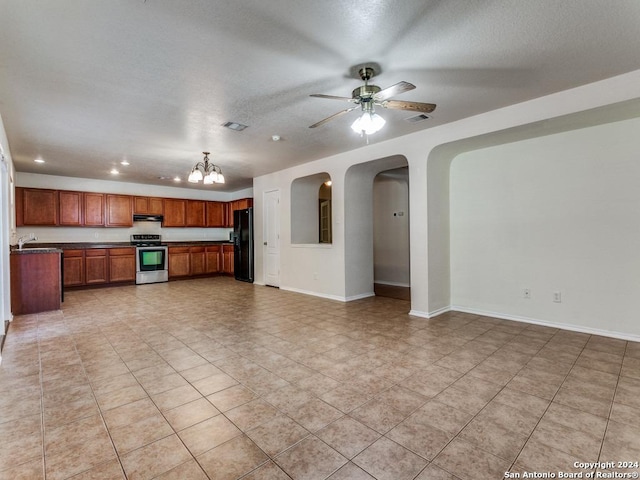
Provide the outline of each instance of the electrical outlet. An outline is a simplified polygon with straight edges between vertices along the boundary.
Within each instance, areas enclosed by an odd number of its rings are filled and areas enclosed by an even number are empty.
[[[531,290],[527,288],[523,290],[523,298],[528,299],[532,298],[531,297]]]
[[[562,301],[561,291],[557,291],[553,293],[553,302],[557,303],[561,303]]]

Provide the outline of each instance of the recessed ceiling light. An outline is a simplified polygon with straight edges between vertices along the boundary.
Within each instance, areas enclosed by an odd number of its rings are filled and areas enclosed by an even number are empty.
[[[131,164],[125,159],[124,159],[119,163],[122,165],[127,166]]]
[[[237,122],[227,122],[223,124],[224,127],[237,131],[241,131],[249,127],[246,125],[241,124]]]
[[[281,140],[281,139],[280,135],[272,135],[272,141],[277,142]]]
[[[181,178],[176,176],[174,179],[175,182],[181,182]]]
[[[45,163],[45,161],[41,158],[37,158],[33,161],[36,163]]]
[[[332,181],[330,180],[328,180],[323,183],[328,187],[330,187],[332,185]]]
[[[113,168],[110,172],[110,173],[115,175],[119,174],[119,171],[117,169]]]

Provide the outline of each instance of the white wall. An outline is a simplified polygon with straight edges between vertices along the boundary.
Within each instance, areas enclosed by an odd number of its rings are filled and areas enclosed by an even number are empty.
[[[297,166],[254,179],[256,231],[256,283],[263,283],[262,253],[262,195],[269,190],[280,190],[281,232],[281,288],[342,300],[358,298],[367,294],[366,289],[373,282],[372,245],[363,232],[370,232],[365,205],[367,183],[360,174],[369,174],[353,167],[388,158],[404,158],[409,167],[410,225],[411,314],[428,318],[451,309],[450,220],[449,207],[450,167],[452,159],[461,152],[569,131],[636,117],[640,114],[640,70],[627,74],[428,129],[391,140],[379,142],[337,155]],[[297,248],[290,244],[290,186],[293,179],[326,171],[332,178],[334,242],[330,248]],[[629,338],[640,339],[639,327],[626,325],[621,333]],[[605,333],[609,331],[605,322],[600,322],[596,330]],[[575,328],[588,330],[592,326],[580,323]],[[548,319],[551,324],[560,324],[560,320]],[[605,300],[615,307],[615,298]],[[619,312],[614,308],[610,314],[615,315]]]
[[[464,153],[453,159],[450,172],[451,238],[451,302],[455,310],[476,311],[606,331],[614,333],[633,332],[640,335],[640,254],[640,163],[637,158],[640,147],[640,119],[636,119],[607,124]],[[561,292],[561,304],[553,301],[553,292]],[[531,299],[522,298],[525,287],[531,291]]]
[[[374,282],[383,284],[410,287],[409,199],[409,184],[408,167],[379,173],[374,179],[373,188],[373,206]]]

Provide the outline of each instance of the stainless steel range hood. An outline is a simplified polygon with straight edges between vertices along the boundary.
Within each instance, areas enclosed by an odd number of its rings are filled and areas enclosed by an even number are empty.
[[[142,221],[143,222],[162,222],[163,220],[163,216],[161,215],[150,215],[138,214],[134,214],[133,217],[133,221],[136,222]]]

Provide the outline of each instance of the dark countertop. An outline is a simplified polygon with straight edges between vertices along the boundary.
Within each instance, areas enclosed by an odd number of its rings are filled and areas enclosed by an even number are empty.
[[[57,248],[45,247],[37,247],[33,248],[23,247],[22,251],[16,247],[12,247],[10,253],[18,255],[29,254],[43,254],[58,253],[62,253],[62,249]]]
[[[11,252],[21,253],[25,252],[29,253],[52,253],[59,252],[66,249],[79,249],[102,248],[115,248],[132,247],[131,242],[116,242],[102,243],[80,242],[72,242],[70,243],[32,243],[25,245],[21,251],[14,246],[11,247]],[[208,241],[186,241],[162,242],[162,245],[171,247],[176,246],[197,246],[216,245],[229,244],[233,244],[227,240],[210,240]],[[53,250],[48,252],[42,249]],[[37,251],[28,252],[28,250],[35,250]]]

